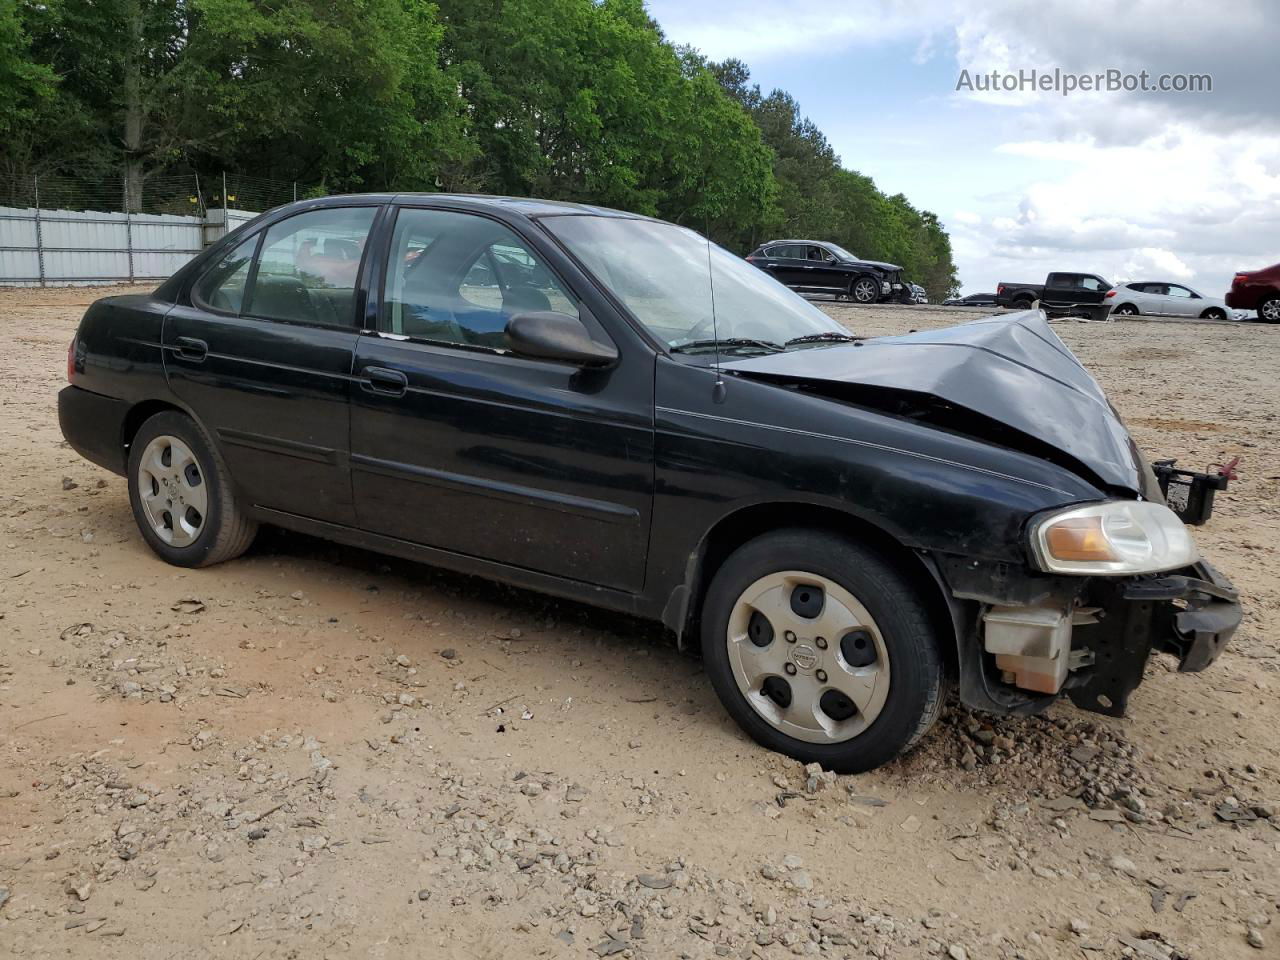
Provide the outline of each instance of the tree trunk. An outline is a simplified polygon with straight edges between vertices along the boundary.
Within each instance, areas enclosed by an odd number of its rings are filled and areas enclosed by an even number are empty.
[[[143,191],[143,167],[142,146],[144,122],[142,91],[141,63],[143,43],[143,18],[140,0],[131,0],[127,9],[128,44],[123,81],[125,172],[126,212],[141,212]]]

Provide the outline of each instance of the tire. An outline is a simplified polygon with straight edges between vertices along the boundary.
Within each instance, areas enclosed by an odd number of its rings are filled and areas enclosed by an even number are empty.
[[[851,301],[866,305],[874,304],[879,301],[881,288],[880,281],[868,275],[861,275],[851,280],[848,294]]]
[[[1013,309],[1020,310],[1030,310],[1035,299],[1023,297],[1019,297],[1014,300],[1012,304]]]
[[[237,503],[227,467],[202,428],[191,417],[173,410],[156,414],[143,423],[131,442],[128,469],[129,498],[135,519],[146,543],[166,562],[181,567],[203,567],[230,560],[247,550],[257,532],[257,522],[247,517]]]
[[[1209,308],[1200,315],[1202,319],[1219,320],[1224,320],[1228,319],[1227,315],[1224,310],[1217,308]]]
[[[1276,323],[1280,322],[1280,298],[1273,298],[1261,302],[1258,307],[1258,316],[1260,320],[1270,323]]]
[[[705,668],[726,711],[751,738],[768,749],[841,773],[858,773],[878,767],[908,750],[929,730],[939,716],[944,695],[944,667],[937,636],[923,602],[906,576],[870,549],[833,534],[804,530],[785,530],[759,537],[738,549],[723,563],[711,582],[702,611],[702,645]],[[818,629],[842,635],[829,638],[817,634]]]
[[[1125,303],[1117,307],[1112,311],[1114,315],[1127,316],[1134,316],[1139,315],[1139,310],[1132,304]]]

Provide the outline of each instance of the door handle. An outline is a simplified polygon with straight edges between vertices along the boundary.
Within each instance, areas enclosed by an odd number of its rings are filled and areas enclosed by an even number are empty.
[[[178,354],[184,359],[199,363],[206,359],[208,352],[208,346],[206,342],[197,338],[185,337],[176,337],[175,342]]]
[[[395,397],[400,397],[405,395],[407,388],[407,376],[400,371],[383,367],[371,366],[363,369],[361,376],[361,386],[369,392]]]

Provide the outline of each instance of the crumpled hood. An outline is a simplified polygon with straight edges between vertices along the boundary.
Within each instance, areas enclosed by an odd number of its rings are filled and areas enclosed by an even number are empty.
[[[954,406],[971,410],[1055,447],[1093,471],[1105,483],[1139,494],[1148,488],[1143,475],[1149,473],[1120,418],[1093,377],[1054,332],[1039,310],[981,319],[938,330],[869,340],[862,343],[806,349],[725,362],[725,370],[787,380],[842,382],[932,395]]]
[[[881,268],[883,270],[893,272],[902,270],[901,266],[879,261],[859,260],[855,265],[867,265]]]

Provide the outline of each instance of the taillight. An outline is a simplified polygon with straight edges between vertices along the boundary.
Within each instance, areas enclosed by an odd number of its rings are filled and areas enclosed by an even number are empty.
[[[73,376],[75,372],[75,361],[76,339],[74,336],[69,345],[67,353],[67,365],[66,372],[68,383],[72,382]]]
[[[1248,275],[1246,272],[1238,272],[1233,276],[1232,286],[1235,287],[1239,286],[1246,282]]]
[[[1106,292],[1104,296],[1106,298],[1116,297],[1117,291],[1113,289]]]
[[[999,284],[997,288],[997,295],[1003,294],[1005,289],[1004,284]]]

